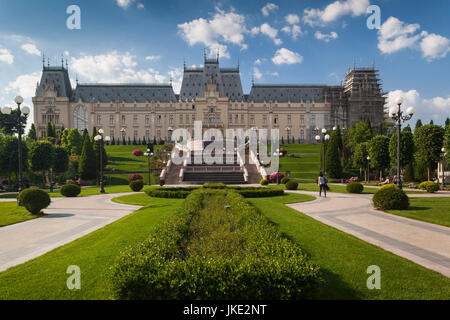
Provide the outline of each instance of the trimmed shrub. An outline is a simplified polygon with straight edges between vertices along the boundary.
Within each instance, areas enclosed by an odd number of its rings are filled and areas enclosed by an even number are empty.
[[[293,181],[288,181],[285,186],[286,186],[286,189],[289,190],[297,190],[298,188],[298,183]]]
[[[290,179],[286,177],[285,177],[281,179],[281,184],[285,184],[290,181]]]
[[[346,189],[348,193],[360,194],[363,192],[364,188],[364,187],[361,183],[357,182],[352,182],[348,184],[347,183]]]
[[[143,156],[144,152],[143,154],[143,151],[139,150],[134,150],[132,153],[133,156]]]
[[[63,196],[68,197],[77,197],[81,192],[81,187],[75,184],[67,184],[63,186],[62,186],[60,190],[60,192]]]
[[[425,190],[429,193],[434,193],[440,190],[440,185],[431,181],[427,181],[420,183],[419,187],[421,190]]]
[[[31,213],[35,215],[41,214],[41,210],[46,208],[50,205],[51,201],[50,197],[47,192],[38,188],[29,188],[20,192],[18,198],[21,204]]]
[[[284,175],[282,173],[278,172],[276,173],[274,173],[269,176],[269,181],[272,183],[280,183],[281,181],[284,177]]]
[[[396,188],[396,185],[394,184],[387,184],[382,186],[377,190],[382,190],[388,188]]]
[[[187,197],[193,192],[201,187],[171,187],[169,188],[157,187],[155,188],[149,188],[145,190],[146,194],[151,197],[164,198],[174,198],[178,199]],[[233,190],[240,194],[246,198],[253,198],[268,197],[279,196],[284,194],[284,190],[280,190],[272,189],[261,187],[249,187],[231,186],[227,186],[225,189]]]
[[[280,231],[238,194],[225,190],[203,190],[192,193],[185,201],[180,211],[162,225],[147,240],[122,252],[110,269],[110,276],[113,294],[115,299],[148,300],[244,300],[275,299],[279,300],[313,298],[316,294],[321,281],[318,267],[312,264],[302,252],[301,248],[281,235]]]
[[[129,185],[131,189],[135,192],[138,192],[142,190],[144,185],[143,180],[133,180],[135,181],[131,181]]]
[[[204,183],[202,187],[204,188],[215,189],[225,189],[227,186],[225,184],[221,183]]]
[[[143,180],[143,177],[141,175],[137,174],[131,174],[130,176],[129,174],[128,181],[128,182],[132,183],[130,182],[138,180]]]
[[[260,181],[260,185],[265,186],[267,186],[269,184],[269,180],[267,179],[263,179]]]
[[[409,207],[409,198],[403,190],[399,189],[395,187],[386,187],[378,190],[374,195],[372,199],[374,207],[378,209],[385,210],[407,210]]]

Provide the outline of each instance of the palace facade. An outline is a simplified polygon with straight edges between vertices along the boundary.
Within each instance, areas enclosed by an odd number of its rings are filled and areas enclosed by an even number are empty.
[[[249,95],[243,92],[239,68],[220,68],[218,59],[209,59],[205,58],[203,68],[191,68],[184,66],[184,74],[180,93],[176,95],[171,84],[107,84],[95,83],[87,84],[77,83],[76,88],[72,88],[67,67],[44,66],[41,81],[37,84],[36,93],[33,99],[34,111],[34,123],[39,137],[45,137],[48,122],[54,123],[58,132],[63,128],[77,128],[81,131],[87,128],[91,133],[95,126],[117,140],[126,139],[167,140],[171,131],[181,127],[193,131],[195,121],[202,121],[204,128],[216,128],[224,131],[229,128],[241,129],[260,128],[270,129],[278,128],[284,140],[306,142],[314,141],[315,128],[348,127],[361,120],[369,119],[374,128],[384,121],[384,99],[377,70],[373,68],[355,68],[347,71],[345,84],[333,86],[309,84],[252,84]]]

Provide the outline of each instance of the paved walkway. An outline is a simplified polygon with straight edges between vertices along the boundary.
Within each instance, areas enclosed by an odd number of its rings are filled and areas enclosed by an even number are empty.
[[[108,194],[77,198],[52,198],[51,206],[43,211],[47,214],[43,217],[0,228],[0,271],[25,262],[92,232],[140,208],[139,206],[133,206],[114,203],[110,199],[124,194]]]
[[[321,222],[331,226],[414,262],[427,268],[432,269],[450,278],[450,228],[420,221],[389,214],[373,209],[371,203],[372,195],[354,195],[339,193],[328,193],[326,198],[319,198],[316,192],[290,191],[290,192],[314,195],[318,200],[303,203],[289,204],[288,206],[305,214]],[[409,197],[421,197],[425,195],[413,194]],[[443,194],[439,196],[449,196]]]

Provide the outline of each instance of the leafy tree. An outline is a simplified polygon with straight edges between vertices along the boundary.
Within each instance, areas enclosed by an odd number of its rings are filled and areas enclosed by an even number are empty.
[[[46,132],[46,137],[51,137],[56,138],[56,131],[55,133],[54,128],[51,122],[49,122],[47,123]]]
[[[423,126],[421,119],[418,119],[416,122],[415,126],[415,130],[416,130],[421,127]]]
[[[45,182],[46,172],[50,170],[54,161],[54,148],[53,144],[47,141],[43,140],[41,141],[34,142],[30,144],[30,168],[32,171],[41,172]]]
[[[65,148],[68,152],[70,155],[70,151],[69,134],[69,130],[67,129],[65,129],[61,131],[61,146]]]
[[[57,145],[54,149],[54,157],[52,165],[52,169],[54,173],[59,174],[63,173],[67,171],[69,166],[69,155],[67,151],[64,147],[58,146]]]
[[[82,151],[78,167],[78,171],[82,179],[90,180],[96,178],[97,174],[97,168],[98,162],[96,161],[96,157],[91,140],[89,135],[85,135],[85,139],[84,139]]]
[[[447,126],[445,136],[445,152],[447,153],[446,158],[447,156],[447,161],[450,162],[450,126]]]
[[[389,137],[379,135],[374,137],[369,141],[368,146],[368,150],[370,158],[370,163],[372,167],[380,171],[380,179],[382,178],[384,169],[389,168],[390,161],[389,152]]]
[[[369,143],[365,142],[358,145],[353,156],[353,165],[358,168],[360,169],[360,175],[362,174],[362,170],[367,168],[368,164],[367,156],[369,155],[368,150],[368,144]]]
[[[447,116],[445,123],[445,130],[447,131],[450,126],[450,118],[448,117]]]
[[[142,141],[142,145],[147,145],[147,142],[145,136]]]
[[[82,140],[84,144],[84,142],[86,137],[89,137],[89,134],[87,129],[85,128],[82,133]]]
[[[401,141],[400,142],[400,164],[402,168],[413,162],[415,149],[414,138],[409,125],[402,130],[400,137]],[[389,152],[392,166],[397,166],[397,143],[398,137],[397,132],[391,136],[389,147]]]
[[[36,129],[35,128],[34,123],[32,124],[27,136],[28,140],[33,141],[31,142],[38,140],[37,137]]]
[[[113,136],[111,141],[111,145],[115,146],[114,145],[116,144],[114,136]]]
[[[342,141],[340,136],[340,132],[337,130],[331,134],[329,142],[327,143],[327,147],[325,159],[325,168],[328,176],[338,179],[342,177],[342,170],[341,157],[340,144]]]
[[[344,168],[348,168],[351,167],[352,163],[351,162],[351,156],[352,154],[349,146],[350,140],[350,131],[346,129],[343,134],[342,138],[343,146],[342,152],[343,162]]]
[[[367,122],[364,122],[360,121],[359,123],[350,130],[350,137],[349,146],[351,151],[354,152],[356,148],[359,144],[363,142],[367,142],[372,139],[373,135],[373,133],[371,127],[369,127]]]
[[[82,137],[79,132],[77,128],[73,128],[68,132],[67,139],[67,148],[71,155],[76,155],[80,156],[81,155],[83,142]]]
[[[434,125],[434,121],[432,120],[430,120],[430,125]]]
[[[95,140],[93,139],[99,134],[96,127],[93,128],[93,133],[91,137],[91,141],[93,144]]]
[[[12,135],[17,132],[16,129],[15,131],[18,117],[18,109],[13,109],[11,113],[12,114],[7,115],[3,114],[0,111],[0,129],[3,129],[3,132],[7,135]],[[24,134],[27,121],[27,117],[23,115],[21,115],[21,133]]]
[[[4,175],[9,176],[12,174],[18,175],[19,170],[18,153],[18,137],[6,136],[1,139],[0,144],[0,172]],[[28,163],[29,151],[27,145],[22,140],[22,166],[24,173],[28,167]]]
[[[415,142],[417,149],[417,159],[425,165],[427,169],[427,175],[429,181],[431,177],[431,170],[436,168],[437,164],[440,160],[443,144],[444,134],[444,130],[441,126],[430,124],[423,126],[416,130],[415,135]]]

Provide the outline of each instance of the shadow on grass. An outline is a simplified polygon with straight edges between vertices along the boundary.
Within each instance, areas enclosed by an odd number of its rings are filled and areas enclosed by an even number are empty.
[[[411,206],[406,210],[404,210],[404,212],[415,211],[424,211],[432,209],[433,208],[427,207],[421,207]]]

